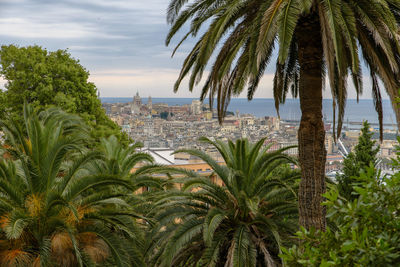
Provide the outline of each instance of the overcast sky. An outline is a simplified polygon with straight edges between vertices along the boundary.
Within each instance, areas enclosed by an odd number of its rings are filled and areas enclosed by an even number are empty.
[[[187,90],[186,83],[183,83],[179,92],[175,94],[171,90],[185,56],[195,41],[189,39],[174,58],[170,57],[173,47],[165,47],[164,42],[168,27],[166,20],[166,10],[169,0],[0,0],[0,38],[1,44],[16,44],[22,46],[37,44],[49,50],[68,49],[74,58],[80,59],[81,64],[91,72],[91,80],[95,83],[103,97],[124,97],[131,96],[138,91],[142,96],[165,97],[199,97],[199,90],[191,93]],[[272,97],[273,65],[267,71],[255,97]],[[370,98],[369,82],[366,78],[364,98]],[[355,98],[354,90],[349,90],[349,98]],[[329,93],[325,91],[325,97],[329,97]]]

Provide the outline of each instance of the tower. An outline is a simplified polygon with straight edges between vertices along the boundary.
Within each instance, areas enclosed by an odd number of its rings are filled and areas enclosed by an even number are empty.
[[[152,100],[151,96],[149,96],[147,104],[148,109],[151,111],[152,109]]]
[[[139,94],[138,90],[135,96],[134,95],[133,101],[131,106],[131,110],[132,114],[136,114],[140,113],[140,109],[142,105],[141,99],[139,95]]]
[[[138,90],[137,92],[133,99],[133,104],[139,106],[139,108],[142,104],[141,98],[140,98]]]

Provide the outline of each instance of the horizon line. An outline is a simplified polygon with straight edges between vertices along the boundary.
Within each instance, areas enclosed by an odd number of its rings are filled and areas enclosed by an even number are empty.
[[[199,99],[199,97],[164,97],[151,96],[152,98],[156,98],[175,99]],[[258,99],[269,99],[274,100],[274,98],[261,98],[263,97],[254,98],[251,100],[246,99],[248,98],[242,97],[232,97],[231,100],[236,99],[241,99],[250,101]],[[101,96],[98,98],[133,98],[133,96]],[[364,100],[373,100],[373,98],[360,98],[359,101]],[[299,98],[288,98],[285,100],[299,100]],[[357,100],[357,98],[347,98],[347,100]],[[144,99],[145,99],[149,97],[150,96],[139,96]],[[323,98],[323,100],[332,100],[332,98]],[[388,98],[384,98],[381,100],[391,100]],[[208,97],[204,99],[209,99]]]

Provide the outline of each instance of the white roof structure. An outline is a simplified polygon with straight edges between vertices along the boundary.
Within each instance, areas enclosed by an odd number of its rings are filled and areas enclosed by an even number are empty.
[[[153,157],[155,161],[155,163],[166,165],[174,165],[175,163],[174,155],[171,154],[175,151],[173,149],[167,148],[145,148],[141,151],[149,154]]]

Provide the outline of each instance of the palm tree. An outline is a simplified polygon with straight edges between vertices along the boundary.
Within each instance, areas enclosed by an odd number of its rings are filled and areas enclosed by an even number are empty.
[[[122,145],[114,135],[107,138],[101,138],[96,150],[102,152],[102,157],[91,162],[86,168],[89,173],[115,175],[126,181],[130,181],[131,187],[128,189],[124,189],[117,186],[111,188],[116,192],[124,194],[124,198],[135,213],[141,216],[141,220],[138,220],[140,228],[136,236],[136,245],[143,252],[149,240],[145,235],[153,225],[152,220],[148,215],[154,204],[154,196],[156,192],[163,191],[172,185],[167,178],[174,174],[184,175],[188,172],[155,163],[153,158],[150,154],[143,152],[138,152],[138,149],[142,148],[142,144],[138,143],[134,143],[128,146]]]
[[[203,141],[215,147],[224,159],[223,165],[219,163],[203,152],[198,150],[181,150],[177,152],[184,152],[198,157],[207,163],[218,177],[215,182],[209,177],[194,176],[183,178],[178,178],[174,181],[183,185],[181,190],[168,191],[155,203],[156,211],[155,219],[158,223],[154,229],[154,238],[153,247],[148,251],[154,266],[274,266],[281,246],[297,228],[297,210],[295,180],[299,178],[299,172],[282,172],[277,176],[279,168],[293,160],[283,153],[284,149],[273,152],[268,152],[269,147],[262,149],[265,139],[261,140],[255,144],[251,144],[245,139],[227,143],[219,141],[214,142],[204,137]]]
[[[299,220],[301,225],[307,228],[313,227],[324,230],[326,226],[325,209],[320,205],[325,188],[325,171],[326,153],[324,145],[325,132],[322,117],[322,92],[325,75],[329,78],[334,110],[338,109],[338,123],[336,136],[340,135],[346,102],[348,75],[352,78],[357,95],[362,94],[362,68],[359,58],[363,58],[372,81],[372,92],[382,129],[382,112],[381,81],[392,101],[399,126],[400,124],[400,110],[393,101],[398,97],[400,58],[399,30],[400,18],[400,4],[398,0],[209,0],[171,0],[168,10],[168,21],[172,25],[166,41],[167,46],[181,28],[189,29],[176,49],[191,35],[201,34],[200,38],[184,61],[181,72],[175,86],[175,92],[185,77],[191,72],[189,83],[190,90],[201,81],[206,66],[212,61],[211,69],[203,87],[201,97],[203,101],[208,94],[211,101],[217,95],[219,113],[221,121],[231,97],[238,95],[247,87],[248,100],[252,99],[268,63],[275,57],[274,48],[278,47],[276,70],[274,82],[274,95],[277,111],[280,103],[284,102],[289,88],[294,96],[299,95],[302,115],[298,136],[299,146],[299,158],[302,174],[299,195]],[[191,26],[183,27],[189,21]]]
[[[131,174],[132,170],[139,164],[143,165],[147,163],[153,163],[153,158],[149,154],[137,152],[137,149],[142,147],[140,143],[134,143],[129,146],[125,147],[120,144],[116,136],[111,136],[107,138],[101,138],[99,143],[98,150],[103,153],[104,157],[101,161],[97,161],[93,167],[92,171],[101,173],[105,173],[113,175],[118,175],[127,179]]]
[[[162,177],[157,177],[178,171],[178,170],[154,163],[154,159],[150,154],[143,152],[138,152],[138,149],[142,148],[142,144],[138,143],[134,143],[126,147],[121,144],[116,137],[112,135],[107,138],[101,138],[97,150],[103,154],[101,159],[91,162],[90,166],[88,166],[88,172],[93,173],[115,175],[120,177],[125,180],[130,181],[135,190],[142,187],[150,187],[162,189],[166,179],[159,179]]]
[[[1,128],[4,132],[10,158],[0,160],[0,266],[86,266],[96,264],[119,266],[143,266],[141,255],[132,245],[135,235],[134,213],[121,196],[110,190],[110,185],[118,185],[129,188],[131,184],[115,175],[105,174],[88,174],[85,166],[102,155],[95,151],[88,151],[85,147],[88,131],[80,118],[55,109],[42,112],[37,116],[30,106],[26,106],[24,112],[24,126],[14,122],[0,122]]]

